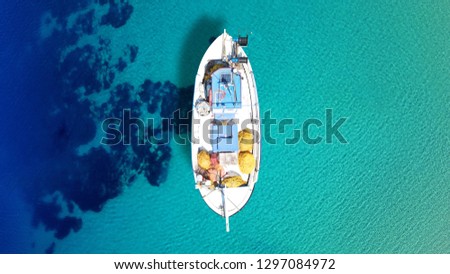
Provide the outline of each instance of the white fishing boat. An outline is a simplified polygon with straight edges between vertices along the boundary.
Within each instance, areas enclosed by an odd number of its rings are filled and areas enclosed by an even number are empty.
[[[246,54],[243,49],[248,43],[248,36],[233,38],[225,31],[216,39],[207,50],[200,63],[195,81],[193,104],[191,138],[192,162],[195,184],[206,204],[215,212],[226,219],[226,231],[229,232],[229,217],[240,211],[246,204],[251,196],[258,178],[260,163],[261,146],[260,137],[260,117],[257,90],[252,68]]]

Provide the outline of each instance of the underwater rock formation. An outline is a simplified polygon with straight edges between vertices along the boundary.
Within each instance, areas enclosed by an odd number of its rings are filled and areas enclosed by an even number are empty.
[[[109,54],[102,58],[93,45],[86,45],[85,46],[77,48],[69,53],[68,54],[62,63],[60,67],[61,76],[67,86],[66,89],[76,90],[83,87],[87,95],[97,92],[99,92],[104,88],[109,88],[115,76],[112,72],[108,71],[109,62],[111,58]],[[102,39],[99,44],[104,44],[109,43]],[[99,51],[103,50],[102,46]]]
[[[123,119],[124,110],[129,110],[132,117],[146,117],[150,114],[156,117],[172,118],[177,109],[181,109],[181,113],[187,117],[191,104],[193,87],[181,89],[170,82],[154,82],[149,79],[137,84],[119,81],[121,73],[138,61],[139,47],[128,43],[123,49],[113,52],[110,38],[100,36],[97,32],[103,25],[118,28],[126,24],[133,12],[133,7],[126,0],[100,0],[93,2],[82,1],[54,5],[50,11],[61,27],[56,29],[43,41],[41,50],[45,55],[46,65],[57,77],[51,77],[55,89],[50,91],[45,95],[52,98],[53,105],[49,106],[45,124],[49,129],[48,136],[47,155],[39,160],[47,163],[33,182],[33,186],[26,190],[29,198],[34,207],[33,224],[36,228],[41,224],[58,239],[63,239],[73,232],[79,231],[82,226],[82,211],[100,212],[107,202],[121,194],[125,186],[131,185],[138,175],[143,175],[151,185],[158,186],[164,183],[172,152],[167,137],[180,131],[165,124],[149,124],[145,126],[145,132],[139,132],[134,128],[130,128],[130,148],[123,144],[108,146],[92,146],[82,153],[77,152],[79,147],[92,142],[102,121],[112,117]],[[107,14],[101,14],[94,5],[109,6]],[[144,137],[160,140],[139,145],[139,139]],[[56,248],[53,241],[45,251],[52,254]],[[78,43],[83,36],[89,36],[89,42]],[[176,118],[175,122],[189,124],[188,120]],[[95,101],[96,97],[106,98],[100,102]],[[72,23],[68,22],[68,17],[73,14]],[[60,194],[59,199],[52,198],[56,193]]]
[[[91,10],[79,15],[76,19],[75,23],[70,31],[74,32],[78,35],[82,35],[85,34],[90,35],[94,33],[95,29],[96,29],[94,24],[95,14],[95,10],[91,9]]]
[[[65,182],[63,185],[63,192],[68,199],[72,201],[83,211],[90,211],[99,212],[107,201],[118,196],[122,190],[121,173],[117,165],[116,159],[102,148],[92,148],[89,153],[75,159],[74,168],[67,171]]]
[[[130,5],[127,0],[121,0],[113,1],[115,0],[110,0],[109,3],[109,9],[108,13],[103,16],[101,20],[101,25],[110,25],[115,28],[118,28],[122,26],[127,22],[131,15],[133,11],[133,6]]]
[[[128,45],[127,48],[128,46],[129,56],[130,62],[132,63],[136,61],[136,56],[137,58],[139,48],[137,46],[133,45]]]
[[[33,226],[37,227],[40,222],[45,225],[46,230],[50,230],[54,231],[54,235],[57,239],[61,239],[65,237],[72,231],[77,232],[81,228],[82,224],[82,220],[80,218],[65,216],[67,217],[59,217],[62,209],[56,200],[49,202],[41,201],[34,205],[34,211]]]
[[[46,254],[53,254],[54,252],[55,246],[55,242],[52,242],[52,243],[45,251]]]

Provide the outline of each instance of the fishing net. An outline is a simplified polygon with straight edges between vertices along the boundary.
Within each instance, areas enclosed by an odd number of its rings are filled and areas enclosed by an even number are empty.
[[[239,187],[246,184],[246,182],[240,177],[242,176],[233,176],[231,177],[225,178],[222,182],[226,187],[230,188],[234,188]]]
[[[247,174],[251,173],[255,168],[256,164],[254,156],[249,152],[240,152],[238,158],[238,162],[240,170],[242,173]]]
[[[238,135],[239,146],[239,150],[242,151],[252,151],[253,147],[253,136],[252,132],[248,129],[243,129],[245,130],[241,130]]]
[[[208,152],[204,150],[203,150],[199,152],[197,156],[198,164],[199,167],[206,170],[210,168],[211,163],[210,156]]]

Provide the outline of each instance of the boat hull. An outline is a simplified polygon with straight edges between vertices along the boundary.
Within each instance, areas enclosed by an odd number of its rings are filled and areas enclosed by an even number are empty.
[[[227,218],[239,212],[248,202],[252,194],[259,175],[261,148],[260,135],[260,121],[259,106],[256,85],[251,65],[244,50],[234,42],[232,37],[224,31],[209,47],[201,60],[195,81],[194,91],[191,135],[192,167],[197,189],[208,206],[219,215]],[[250,130],[253,134],[253,141],[251,152],[255,160],[254,168],[249,174],[245,174],[240,171],[237,162],[239,151],[232,153],[218,153],[218,162],[224,166],[224,170],[241,177],[247,183],[239,187],[214,186],[212,181],[208,183],[201,174],[198,159],[199,151],[205,150],[214,155],[218,148],[207,139],[210,138],[211,123],[219,116],[229,115],[233,114],[233,119],[236,123],[236,130],[241,131],[245,129]],[[208,93],[208,72],[213,66],[227,66],[227,63],[231,64],[232,75],[240,75],[234,82],[239,82],[239,103],[235,90],[233,99],[232,93],[224,92],[223,97],[229,96],[231,101],[230,107],[223,106],[223,110],[217,109],[219,104],[214,105],[214,97]],[[216,109],[208,109],[211,105],[216,106]],[[234,55],[241,59],[231,59]],[[198,106],[204,104],[204,109]],[[242,63],[232,63],[234,61]]]

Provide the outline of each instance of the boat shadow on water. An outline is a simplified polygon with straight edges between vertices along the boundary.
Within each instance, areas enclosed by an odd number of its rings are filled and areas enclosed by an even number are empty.
[[[178,126],[175,132],[181,134],[183,138],[189,138],[191,125],[191,111],[193,102],[194,84],[195,76],[197,72],[199,64],[205,52],[209,46],[223,31],[225,25],[222,19],[212,17],[207,15],[203,15],[197,19],[186,33],[185,39],[180,49],[178,68],[178,82],[180,86],[179,93],[178,108],[182,118],[175,122]],[[183,143],[181,142],[177,142],[183,146],[183,153],[189,160],[191,156],[190,142]]]

